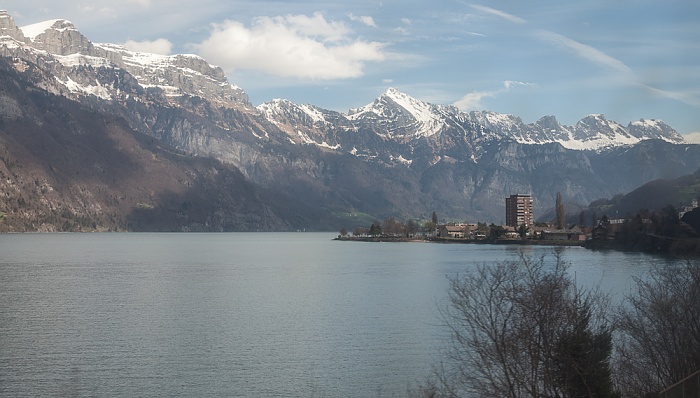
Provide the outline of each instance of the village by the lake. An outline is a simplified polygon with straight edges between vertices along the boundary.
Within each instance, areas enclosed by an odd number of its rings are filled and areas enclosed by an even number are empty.
[[[342,229],[335,240],[373,242],[415,242],[534,245],[565,246],[579,246],[594,249],[613,249],[695,257],[700,255],[700,239],[693,236],[692,229],[700,227],[694,215],[700,210],[697,199],[691,201],[688,205],[677,208],[669,205],[661,213],[642,212],[622,218],[611,218],[604,214],[600,219],[594,216],[588,223],[581,212],[577,224],[567,224],[567,215],[558,192],[554,215],[555,219],[550,221],[535,221],[532,194],[517,193],[505,198],[505,225],[481,222],[441,222],[434,211],[431,220],[423,222],[410,221],[404,222],[391,217],[381,222],[376,220],[368,227],[355,227],[350,231]]]

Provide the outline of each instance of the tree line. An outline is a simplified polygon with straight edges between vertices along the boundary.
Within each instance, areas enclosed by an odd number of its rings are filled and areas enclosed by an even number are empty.
[[[438,217],[434,211],[430,221],[426,221],[422,223],[413,219],[409,219],[406,223],[393,217],[389,217],[382,222],[378,220],[373,221],[369,227],[354,227],[351,233],[355,236],[368,236],[377,237],[381,236],[402,237],[412,237],[419,233],[428,235],[435,233],[438,224]],[[341,228],[340,233],[341,237],[346,237],[350,232],[345,228]]]
[[[700,257],[700,209],[696,209],[685,214],[681,220],[678,210],[673,205],[668,205],[658,212],[643,210],[634,215],[628,215],[622,224],[613,229],[607,216],[603,216],[598,227],[604,230],[603,234],[597,234],[591,244],[593,248],[611,246],[618,249],[654,253],[660,253]]]

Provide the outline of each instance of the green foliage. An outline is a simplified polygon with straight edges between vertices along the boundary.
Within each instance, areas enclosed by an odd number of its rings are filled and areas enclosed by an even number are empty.
[[[585,305],[573,310],[578,312],[574,317],[574,322],[571,328],[563,330],[557,341],[555,350],[556,382],[560,385],[565,397],[614,397],[618,396],[614,389],[611,377],[610,356],[612,349],[612,336],[610,327],[604,326],[592,331],[590,307]]]
[[[382,235],[382,227],[379,221],[374,221],[370,227],[369,232],[370,236],[378,236]]]
[[[527,226],[526,226],[523,224],[521,224],[518,229],[518,233],[521,238],[522,239],[524,239],[526,237],[528,230]]]
[[[489,227],[489,234],[487,239],[490,241],[494,242],[501,238],[505,233],[506,232],[505,228],[499,225],[496,225],[492,223]]]

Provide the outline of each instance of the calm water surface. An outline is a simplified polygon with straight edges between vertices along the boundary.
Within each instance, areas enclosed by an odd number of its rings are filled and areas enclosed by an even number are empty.
[[[446,335],[436,311],[446,297],[449,276],[472,269],[476,264],[513,259],[523,249],[509,246],[451,245],[416,243],[332,242],[333,234],[291,233],[233,234],[40,234],[0,235],[0,396],[23,397],[46,396],[257,397],[399,397],[427,375],[445,346]],[[565,248],[562,253],[579,285],[599,285],[619,298],[632,287],[631,276],[642,274],[656,259],[644,255],[589,251],[579,248]],[[524,248],[526,254],[537,256],[552,252],[548,247]]]

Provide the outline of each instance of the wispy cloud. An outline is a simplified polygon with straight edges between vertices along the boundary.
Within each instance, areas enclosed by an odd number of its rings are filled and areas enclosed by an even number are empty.
[[[372,27],[377,27],[376,23],[375,22],[371,16],[356,16],[353,14],[348,14],[348,18],[352,21],[359,22],[367,26]]]
[[[523,86],[528,86],[532,87],[537,85],[532,83],[507,80],[503,82],[503,87],[497,90],[483,91],[476,91],[467,94],[453,104],[455,106],[462,111],[481,110],[486,108],[483,102],[484,99],[489,98],[494,98],[509,91],[514,87]]]
[[[470,4],[471,7],[477,10],[488,14],[493,15],[517,24],[523,24],[527,22],[526,20],[522,18],[508,13],[500,10],[485,6],[476,4]]]
[[[136,4],[147,8],[151,6],[151,0],[128,0],[125,2]]]
[[[380,61],[386,58],[384,51],[385,44],[352,38],[352,30],[342,22],[326,19],[322,13],[316,13],[311,16],[301,15],[292,15],[273,17],[257,17],[248,28],[238,21],[227,21],[213,26],[210,36],[195,48],[200,55],[229,71],[244,69],[260,71],[274,76],[316,80],[328,80],[358,77],[364,74],[363,70],[366,63]]]
[[[504,88],[507,90],[505,91],[510,90],[511,87],[520,86],[536,86],[535,84],[531,83],[515,81],[506,80],[505,82],[504,80]]]
[[[686,142],[698,144],[700,144],[700,132],[694,132],[684,135],[684,140],[685,138]]]
[[[560,34],[544,30],[538,30],[534,34],[540,39],[572,52],[577,56],[591,63],[618,73],[615,78],[616,83],[625,85],[641,87],[656,96],[662,98],[671,99],[700,109],[700,98],[697,92],[671,91],[660,89],[649,84],[636,73],[622,61],[603,52],[591,46],[569,38]]]
[[[644,84],[639,85],[644,88],[650,92],[656,95],[661,97],[675,100],[700,109],[700,99],[697,92],[691,93],[692,92],[672,91],[664,90],[660,89]]]
[[[626,74],[632,74],[632,70],[621,61],[589,45],[581,43],[560,34],[544,30],[539,30],[535,33],[538,38],[573,52],[576,55],[592,63]]]
[[[172,51],[173,44],[169,40],[161,38],[153,41],[137,41],[129,40],[123,44],[125,48],[131,51],[149,53],[159,54],[164,55],[170,55]]]

